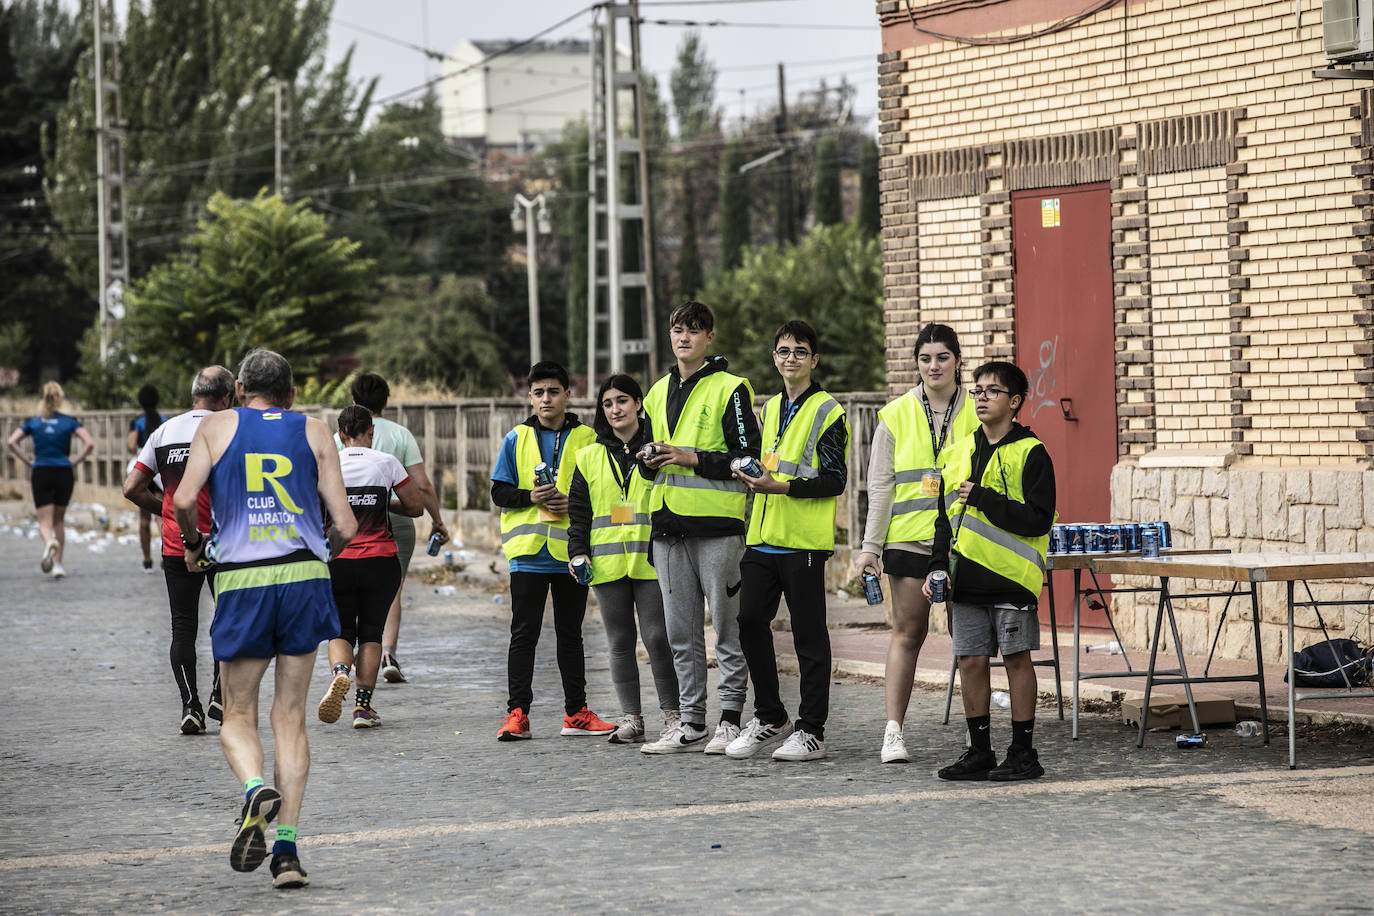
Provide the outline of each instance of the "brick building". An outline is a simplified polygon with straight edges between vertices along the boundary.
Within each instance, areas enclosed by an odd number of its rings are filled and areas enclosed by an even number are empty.
[[[1320,0],[1107,0],[1085,10],[1085,0],[880,0],[880,139],[889,393],[896,394],[917,381],[911,349],[920,326],[935,319],[960,333],[966,370],[990,358],[1013,359],[1026,370],[1033,387],[1022,417],[1050,448],[1058,469],[1062,521],[1169,520],[1181,547],[1374,552],[1374,203],[1374,115],[1369,82],[1316,79],[1312,71],[1324,67]],[[1195,600],[1178,616],[1187,650],[1205,653],[1223,602]],[[1116,616],[1128,641],[1143,646],[1153,605],[1117,599]],[[1222,654],[1250,656],[1249,614],[1232,611],[1221,637]],[[1325,614],[1334,635],[1371,636],[1367,606]],[[1277,586],[1262,589],[1265,625],[1277,637],[1283,602]],[[1354,583],[1326,586],[1325,593],[1366,599],[1370,587]],[[1280,659],[1284,640],[1266,637],[1265,656]]]

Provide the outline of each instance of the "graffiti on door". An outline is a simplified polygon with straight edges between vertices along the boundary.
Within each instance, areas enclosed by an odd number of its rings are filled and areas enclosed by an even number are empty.
[[[1043,340],[1038,349],[1039,368],[1035,369],[1030,376],[1030,399],[1034,405],[1031,412],[1032,419],[1046,406],[1055,407],[1058,402],[1051,396],[1057,388],[1057,378],[1056,367],[1059,338],[1057,336],[1052,340]]]

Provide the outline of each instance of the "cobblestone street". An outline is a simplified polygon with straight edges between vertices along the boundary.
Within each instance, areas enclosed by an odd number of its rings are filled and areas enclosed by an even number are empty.
[[[1080,741],[1070,741],[1068,725],[1043,711],[1036,734],[1047,777],[1024,785],[942,783],[933,772],[963,751],[962,719],[938,725],[944,695],[917,691],[906,730],[913,763],[883,766],[877,758],[883,727],[881,686],[838,680],[832,688],[827,761],[799,764],[688,755],[648,758],[632,747],[558,736],[560,701],[550,624],[541,643],[530,743],[499,744],[494,736],[505,706],[506,603],[477,588],[444,598],[412,578],[400,651],[410,683],[379,686],[374,702],[386,725],[373,731],[309,721],[313,765],[299,836],[309,889],[274,892],[266,866],[247,876],[230,871],[226,856],[242,796],[214,735],[180,736],[178,696],[167,665],[168,614],[162,576],[141,574],[134,544],[69,544],[65,580],[49,581],[38,572],[39,548],[7,527],[0,534],[0,664],[10,673],[7,716],[0,720],[6,828],[0,836],[3,912],[291,911],[358,912],[990,912],[1333,912],[1368,908],[1367,852],[1373,823],[1374,747],[1365,735],[1303,741],[1300,770],[1289,772],[1281,746],[1249,747],[1225,729],[1203,750],[1179,751],[1170,734],[1153,735],[1140,751],[1118,717],[1085,715]],[[589,613],[586,634],[590,706],[607,718],[617,715],[599,619]],[[202,621],[201,690],[209,682],[208,599]],[[1009,741],[1008,714],[994,709],[995,747]],[[784,697],[795,703],[796,679],[784,679]],[[321,658],[311,695],[326,683]]]

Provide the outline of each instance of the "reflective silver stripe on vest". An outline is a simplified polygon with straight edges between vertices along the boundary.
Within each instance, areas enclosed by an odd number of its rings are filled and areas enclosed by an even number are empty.
[[[898,502],[894,503],[891,508],[891,517],[923,511],[938,511],[938,496],[932,496]]]
[[[592,522],[591,529],[599,529],[613,527],[622,527],[628,525],[647,525],[651,524],[651,518],[649,514],[641,513],[635,513],[632,522],[624,523],[613,523],[609,515],[595,517]]]
[[[502,543],[519,536],[532,535],[542,536],[547,540],[567,541],[568,534],[566,529],[554,527],[546,523],[518,525],[502,533]]]
[[[840,405],[832,398],[828,398],[818,410],[801,455],[799,462],[779,461],[777,472],[804,479],[813,479],[821,476],[818,468],[813,467],[815,450],[819,437],[826,427],[826,420],[831,412]]]
[[[972,531],[998,546],[1011,551],[1043,571],[1045,563],[1038,550],[981,518],[964,514],[962,522],[962,527]]]
[[[786,474],[798,478],[810,479],[819,477],[820,473],[818,468],[807,466],[801,466],[796,463],[787,461],[778,461],[777,473]]]
[[[695,475],[689,475],[662,469],[654,482],[654,486],[665,486],[689,489],[705,489],[743,493],[747,491],[746,485],[733,479],[727,480],[714,480]]]
[[[650,545],[648,541],[631,541],[626,542],[592,545],[591,552],[592,557],[626,554],[648,554]]]
[[[916,483],[920,482],[926,474],[938,470],[933,468],[920,469],[897,471],[894,476],[895,478],[895,484]]]

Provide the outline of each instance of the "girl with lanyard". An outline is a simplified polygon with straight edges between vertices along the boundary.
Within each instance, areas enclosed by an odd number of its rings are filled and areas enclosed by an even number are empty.
[[[960,347],[956,333],[948,326],[931,323],[922,328],[914,347],[921,383],[882,409],[874,435],[867,478],[869,502],[862,548],[853,565],[853,576],[861,579],[867,569],[887,573],[892,606],[892,635],[886,660],[885,677],[886,726],[881,753],[882,762],[909,762],[902,726],[910,700],[918,655],[928,632],[930,603],[921,590],[928,571],[940,498],[952,488],[944,484],[941,472],[953,444],[972,434],[980,424],[972,401],[960,384]]]
[[[328,642],[328,656],[332,671],[331,683],[318,708],[318,717],[327,724],[337,721],[350,686],[349,669],[356,663],[356,699],[352,722],[354,729],[380,726],[381,718],[370,704],[381,662],[383,629],[392,600],[400,586],[401,572],[388,511],[414,518],[425,512],[420,490],[394,455],[372,449],[375,428],[370,410],[356,405],[344,409],[338,416],[338,435],[343,448],[339,455],[343,482],[358,525],[356,536],[330,564],[331,583],[340,623],[340,636]]]
[[[575,577],[580,566],[591,565],[591,584],[597,596],[609,644],[611,676],[623,713],[609,739],[610,743],[640,743],[645,740],[636,649],[636,612],[639,620],[639,632],[648,653],[658,699],[667,728],[678,719],[678,683],[668,642],[661,591],[650,558],[649,481],[636,471],[636,455],[646,442],[641,418],[642,390],[634,378],[620,373],[607,379],[598,392],[594,426],[597,442],[578,451],[569,497],[569,570]]]

